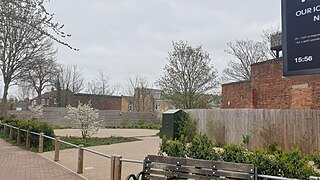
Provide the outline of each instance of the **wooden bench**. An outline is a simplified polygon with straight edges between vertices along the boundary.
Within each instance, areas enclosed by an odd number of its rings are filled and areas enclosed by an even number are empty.
[[[149,155],[144,159],[143,171],[136,176],[132,174],[127,177],[127,180],[132,179],[136,180],[140,178],[144,180],[146,179],[155,180],[181,179],[199,179],[203,180],[220,179],[234,179],[253,180],[257,180],[257,169],[254,165],[250,164],[234,163],[215,161],[192,159],[181,158],[158,156]]]

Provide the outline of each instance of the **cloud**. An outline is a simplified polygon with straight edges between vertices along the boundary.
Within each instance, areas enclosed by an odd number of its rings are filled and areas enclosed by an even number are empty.
[[[221,72],[231,57],[225,53],[226,43],[238,39],[252,39],[259,40],[262,30],[274,26],[280,26],[280,2],[276,0],[263,1],[249,0],[216,1],[210,0],[113,0],[53,0],[47,4],[49,11],[55,13],[55,20],[65,24],[65,30],[73,36],[67,42],[80,49],[78,53],[58,44],[59,49],[58,60],[65,64],[75,64],[82,68],[88,80],[94,78],[98,70],[102,70],[111,77],[113,82],[124,83],[129,76],[140,74],[148,77],[150,81],[154,81],[160,77],[166,62],[167,52],[172,50],[172,41],[182,40],[187,41],[193,46],[202,45],[204,50],[210,53],[213,65]]]

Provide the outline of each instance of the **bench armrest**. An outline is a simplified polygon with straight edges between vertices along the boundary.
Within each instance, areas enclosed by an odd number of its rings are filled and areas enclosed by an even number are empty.
[[[127,176],[126,180],[130,180],[132,178],[134,180],[139,180],[140,176],[144,173],[142,172],[138,173],[137,175],[131,174],[128,176]]]

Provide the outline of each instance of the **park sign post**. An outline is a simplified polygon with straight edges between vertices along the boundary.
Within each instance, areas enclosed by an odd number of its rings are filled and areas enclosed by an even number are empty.
[[[282,0],[282,25],[283,35],[282,37],[284,62],[283,64],[284,76],[302,75],[311,74],[315,74],[320,73],[320,0]]]

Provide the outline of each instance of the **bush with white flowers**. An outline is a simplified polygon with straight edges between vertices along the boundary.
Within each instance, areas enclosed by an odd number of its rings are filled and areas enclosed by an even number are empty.
[[[84,139],[93,135],[97,133],[99,129],[101,121],[99,118],[99,110],[92,108],[92,107],[90,100],[88,104],[84,104],[79,102],[77,107],[73,107],[69,105],[67,106],[68,110],[68,114],[66,117],[67,119],[71,119],[73,124],[80,128],[82,133],[82,136]]]
[[[37,120],[41,117],[43,116],[43,107],[42,105],[38,105],[40,106],[30,107],[30,111],[32,112],[31,119],[33,120]]]

